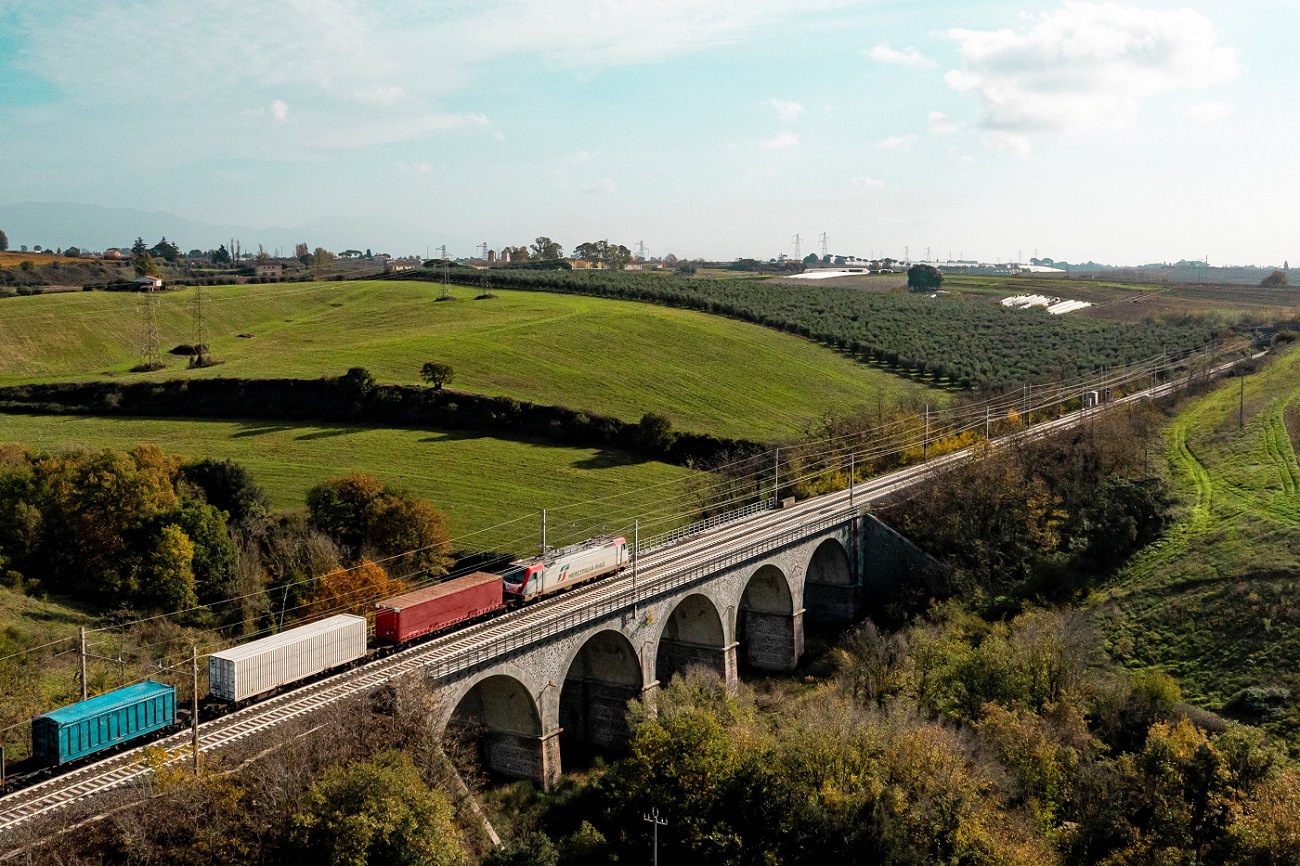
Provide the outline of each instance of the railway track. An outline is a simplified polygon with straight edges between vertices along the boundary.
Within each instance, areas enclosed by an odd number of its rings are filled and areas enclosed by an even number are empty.
[[[764,511],[658,547],[640,555],[635,578],[627,571],[335,674],[200,725],[200,753],[212,753],[343,700],[365,694],[390,681],[419,670],[441,678],[521,650],[557,634],[626,612],[629,608],[725,568],[818,533],[845,520],[873,502],[888,497],[972,455],[974,449],[964,449],[863,482],[848,490],[824,495],[784,509]],[[152,771],[140,760],[143,747],[135,747],[27,787],[0,799],[0,834],[85,799],[128,785]],[[1036,439],[1080,423],[1106,407],[1075,412],[995,441],[995,445]],[[1118,399],[1113,405],[1160,397],[1175,391],[1186,380],[1177,380]],[[188,751],[192,734],[187,730],[149,744],[171,752]],[[1218,376],[1236,365],[1228,362],[1207,372]]]

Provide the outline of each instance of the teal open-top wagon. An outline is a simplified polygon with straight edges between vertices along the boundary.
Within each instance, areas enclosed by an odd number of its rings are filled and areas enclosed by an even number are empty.
[[[112,691],[59,709],[33,719],[32,726],[33,755],[40,761],[53,765],[65,763],[165,728],[173,724],[176,717],[176,688],[150,680]]]

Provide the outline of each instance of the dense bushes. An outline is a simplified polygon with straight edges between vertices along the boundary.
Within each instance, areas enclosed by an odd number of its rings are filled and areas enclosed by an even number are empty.
[[[102,414],[174,417],[268,418],[299,421],[324,421],[400,425],[427,425],[447,429],[472,429],[498,434],[535,437],[577,447],[610,447],[679,464],[710,464],[717,460],[763,450],[757,443],[672,431],[660,416],[648,415],[638,424],[558,406],[546,406],[512,399],[413,386],[378,385],[364,368],[355,368],[337,379],[212,379],[147,383],[75,383],[0,387],[0,411]]]
[[[932,554],[955,567],[954,591],[980,588],[991,593],[1064,599],[1085,588],[1093,577],[1106,574],[1161,533],[1173,501],[1164,479],[1145,476],[1145,455],[1158,428],[1159,412],[1149,407],[1136,405],[1102,414],[1087,423],[1038,440],[1016,443],[964,462],[911,493],[907,501],[885,509],[881,516]]]
[[[544,863],[635,861],[649,845],[643,815],[657,808],[668,823],[659,836],[663,862],[734,864],[978,864],[1293,863],[1300,831],[1300,794],[1277,752],[1252,728],[1194,724],[1168,676],[1123,674],[1102,660],[1096,637],[1080,613],[1037,610],[992,624],[951,602],[902,632],[887,636],[868,623],[851,633],[799,692],[727,695],[713,675],[698,671],[672,681],[656,698],[657,713],[637,703],[632,706],[633,735],[628,754],[590,783],[552,799],[539,818],[551,840],[535,833],[519,848],[548,853]]]
[[[441,791],[430,789],[409,756],[397,751],[386,751],[372,759],[345,767],[331,767],[313,784],[307,795],[305,808],[293,818],[294,837],[304,861],[313,861],[334,866],[367,866],[371,864],[391,864],[395,866],[457,866],[465,861],[449,800]]]
[[[663,275],[582,271],[527,272],[493,270],[488,278],[492,287],[572,293],[654,302],[727,316],[798,334],[899,369],[949,380],[953,385],[999,390],[1029,381],[1065,380],[1106,367],[1118,367],[1166,352],[1176,355],[1206,342],[1212,334],[1207,327],[1190,322],[1146,322],[1127,324],[1006,309],[996,304],[969,302],[952,297],[871,293],[851,288],[783,284],[769,281],[689,279]],[[450,281],[478,287],[483,279],[479,272],[461,269],[450,271]],[[410,271],[396,276],[400,279],[441,280],[439,271]]]
[[[308,519],[311,526],[327,535],[355,556],[368,556],[384,561],[388,571],[434,575],[444,574],[450,561],[450,546],[445,514],[435,509],[426,501],[405,492],[388,487],[372,476],[354,471],[341,478],[330,480],[309,490],[307,498]]]
[[[227,515],[204,500],[202,494],[183,482],[181,461],[149,444],[124,453],[109,450],[58,455],[39,454],[8,445],[0,456],[0,552],[8,561],[8,582],[19,585],[36,581],[47,589],[94,600],[106,606],[126,604],[184,610],[222,598],[233,569],[235,552],[226,524]]]

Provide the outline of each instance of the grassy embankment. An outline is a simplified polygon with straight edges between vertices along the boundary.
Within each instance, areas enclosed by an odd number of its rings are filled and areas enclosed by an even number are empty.
[[[1300,744],[1300,602],[1300,471],[1293,442],[1300,439],[1300,350],[1291,349],[1245,381],[1245,427],[1238,430],[1239,382],[1230,381],[1190,403],[1169,425],[1164,458],[1183,505],[1181,518],[1163,539],[1139,554],[1095,605],[1095,613],[1109,637],[1113,654],[1135,668],[1163,668],[1178,678],[1190,700],[1264,725]],[[1277,691],[1255,693],[1250,711],[1251,694],[1232,696],[1252,687],[1289,690],[1290,698]]]
[[[475,289],[456,287],[457,302],[437,302],[441,286],[417,282],[334,282],[206,288],[205,340],[222,365],[198,371],[185,370],[185,359],[167,355],[168,369],[151,375],[126,372],[139,361],[140,318],[133,295],[96,292],[49,297],[13,298],[0,303],[0,384],[96,378],[106,373],[133,380],[139,376],[312,377],[340,374],[351,366],[366,366],[381,382],[416,383],[425,360],[445,361],[458,371],[453,388],[550,404],[560,404],[634,421],[651,410],[669,417],[677,429],[759,441],[800,432],[807,422],[833,410],[885,404],[923,392],[923,387],[855,362],[804,339],[757,326],[698,313],[630,302],[532,292],[496,291],[497,298],[475,301]],[[161,296],[158,319],[163,349],[194,341],[192,290]]]
[[[650,510],[655,502],[681,493],[688,469],[651,461],[637,461],[620,454],[463,434],[403,428],[373,428],[344,425],[300,426],[270,422],[242,422],[52,416],[0,415],[0,441],[20,442],[41,450],[76,447],[128,449],[143,441],[187,457],[231,458],[245,466],[268,492],[275,510],[303,510],[306,491],[323,480],[352,470],[363,471],[426,498],[448,514],[453,537],[477,533],[470,540],[477,546],[507,545],[523,532],[531,538],[536,528],[531,521],[494,530],[490,527],[548,508],[553,510],[552,537],[563,538],[567,525],[599,529],[603,520],[612,528]],[[617,497],[615,501],[576,506],[570,504]],[[507,546],[507,550],[525,550],[527,545]]]

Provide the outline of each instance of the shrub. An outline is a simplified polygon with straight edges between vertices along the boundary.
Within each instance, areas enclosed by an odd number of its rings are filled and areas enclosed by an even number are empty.
[[[908,270],[907,277],[908,290],[915,292],[929,292],[941,288],[943,281],[943,275],[938,269],[930,265],[918,264],[913,266]]]
[[[338,379],[338,385],[344,390],[353,394],[358,397],[366,397],[374,390],[376,381],[372,374],[363,367],[352,367],[343,376]]]
[[[1288,688],[1273,686],[1251,686],[1240,690],[1233,695],[1224,706],[1224,711],[1253,720],[1259,720],[1275,716],[1284,705],[1290,701],[1291,693]]]
[[[1286,273],[1280,269],[1274,269],[1271,274],[1263,279],[1260,284],[1263,287],[1281,287],[1288,286],[1289,282]]]

